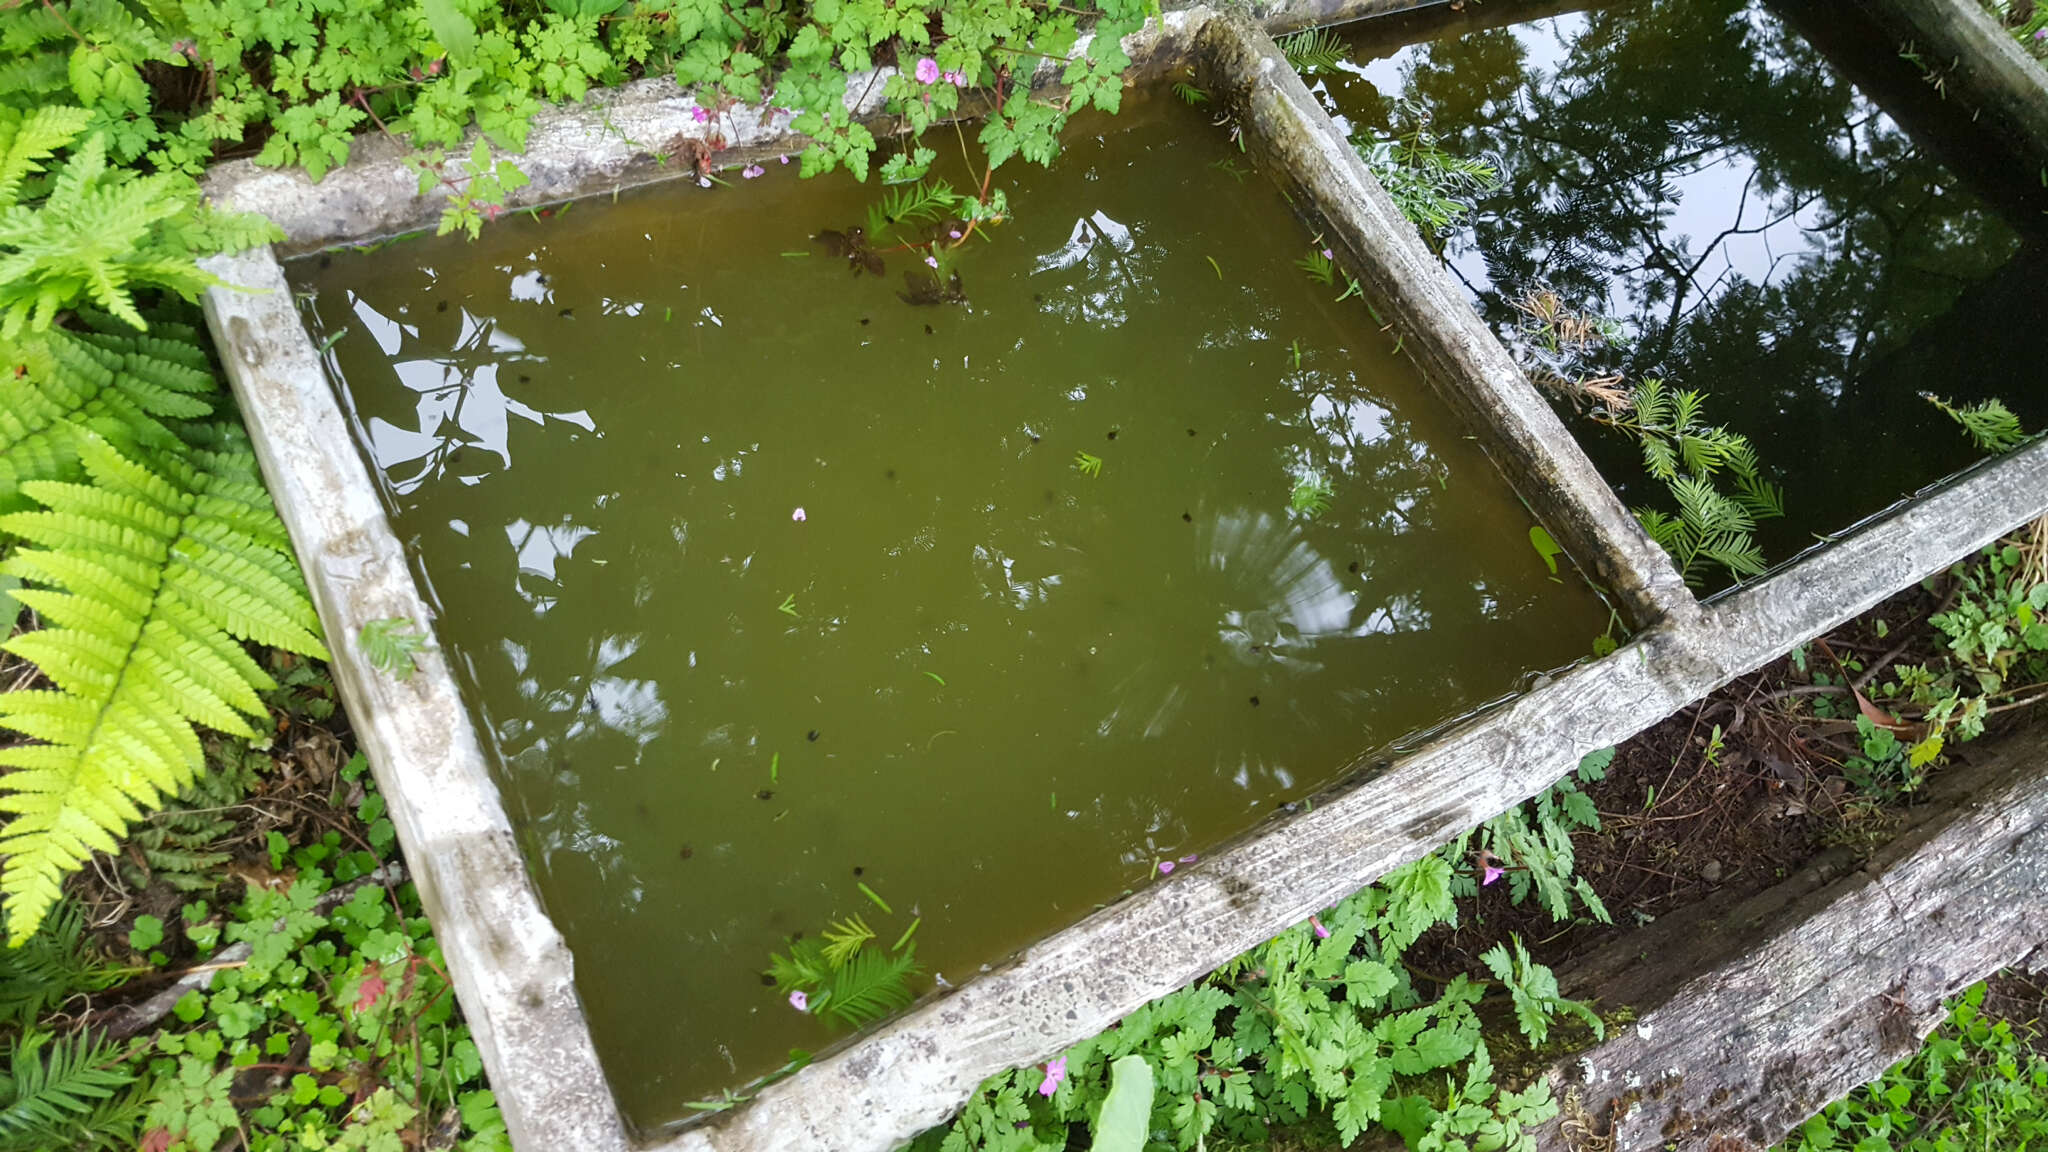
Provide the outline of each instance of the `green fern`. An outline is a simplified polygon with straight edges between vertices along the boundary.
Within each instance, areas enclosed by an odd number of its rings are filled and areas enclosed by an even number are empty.
[[[908,979],[918,971],[914,961],[914,947],[893,954],[877,948],[867,947],[859,950],[844,964],[834,969],[822,995],[814,1002],[814,1009],[849,1027],[861,1027],[908,1007],[913,999]]]
[[[1297,33],[1281,39],[1278,44],[1289,65],[1299,72],[1314,72],[1332,69],[1349,58],[1344,43],[1335,33],[1327,29],[1316,29]]]
[[[1739,580],[1763,574],[1767,560],[1753,537],[1756,521],[1785,515],[1783,490],[1763,479],[1753,447],[1742,435],[1704,421],[1705,395],[1697,390],[1670,390],[1657,378],[1634,385],[1626,403],[1598,419],[1637,437],[1648,475],[1667,484],[1679,510],[1676,516],[1657,509],[1639,508],[1634,513],[1647,534],[1670,554],[1687,583],[1699,583],[1704,565],[1717,565]],[[1714,481],[1724,473],[1732,479],[1731,490],[1722,491]]]
[[[45,181],[40,176],[57,151],[75,143],[91,118],[79,108],[43,108],[28,114],[0,106],[0,338],[51,328],[59,312],[87,300],[139,331],[147,326],[132,294],[138,286],[169,290],[189,300],[221,281],[197,268],[194,255],[205,250],[249,247],[278,237],[274,227],[259,217],[218,215],[201,206],[198,186],[189,176],[165,171],[148,175],[108,165],[108,135],[93,131]],[[28,203],[41,192],[41,203]]]
[[[1995,397],[1973,406],[1954,407],[1937,396],[1927,395],[1925,399],[1956,421],[1970,438],[1981,450],[1995,454],[2007,452],[2025,443],[2028,437],[2017,416]]]
[[[112,318],[86,312],[78,318],[90,327],[83,331],[53,330],[0,341],[0,355],[17,370],[0,376],[0,513],[30,506],[18,491],[25,481],[74,478],[78,471],[78,444],[82,436],[96,433],[129,454],[182,451],[178,423],[210,416],[218,389],[194,333],[180,340],[177,326],[158,322],[155,333],[144,335],[111,332]]]
[[[133,1146],[128,1139],[140,1115],[140,1102],[135,1092],[123,1091],[135,1084],[136,1073],[120,1065],[126,1054],[117,1046],[84,1034],[52,1040],[48,1033],[24,1032],[12,1048],[7,1071],[0,1075],[0,1152],[46,1152],[58,1148]]]
[[[246,719],[266,716],[259,693],[275,684],[236,641],[245,639],[325,659],[317,622],[247,444],[234,435],[227,450],[161,458],[161,474],[126,457],[101,437],[84,433],[77,448],[92,484],[37,480],[20,486],[44,510],[0,515],[0,531],[28,542],[0,570],[40,586],[16,594],[50,626],[7,641],[5,649],[35,663],[57,687],[0,696],[0,723],[39,742],[1,750],[0,809],[14,816],[0,833],[1,885],[12,940],[31,934],[57,899],[62,878],[95,851],[107,851],[143,810],[190,785],[203,764],[195,723],[249,739],[257,735]]]
[[[44,922],[42,929],[15,948],[0,949],[0,1023],[25,1029],[47,1010],[58,1005],[76,993],[102,990],[119,982],[126,973],[105,963],[89,949],[85,940],[83,914],[76,904],[62,901]]]
[[[238,742],[222,742],[209,757],[212,769],[203,773],[175,801],[132,828],[126,839],[126,851],[115,857],[122,879],[136,889],[159,883],[179,892],[206,891],[218,886],[233,855],[218,846],[239,829],[229,810],[242,802],[256,781],[255,765],[267,762],[267,757]]]
[[[875,931],[857,914],[841,922],[828,925],[822,934],[825,940],[822,952],[827,963],[835,968],[845,965],[868,942],[875,938]]]

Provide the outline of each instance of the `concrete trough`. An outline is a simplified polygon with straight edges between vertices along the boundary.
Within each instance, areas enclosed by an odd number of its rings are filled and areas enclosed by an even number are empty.
[[[885,1152],[949,1116],[987,1075],[1041,1061],[1555,782],[1587,752],[1617,742],[2048,511],[2048,443],[2037,443],[1981,468],[1710,606],[1697,602],[1434,260],[1262,29],[1199,7],[1173,12],[1128,43],[1143,72],[1191,65],[1228,103],[1261,165],[1340,249],[1340,261],[1391,316],[1407,349],[1583,570],[1604,586],[1637,634],[1621,650],[1453,727],[1415,752],[1342,784],[1308,811],[1272,823],[841,1047],[738,1107],[677,1132],[631,1133],[614,1105],[577,1000],[573,960],[531,885],[479,740],[444,656],[432,651],[407,682],[375,673],[357,641],[370,620],[432,620],[287,284],[277,256],[422,227],[438,209],[397,156],[375,142],[317,186],[298,175],[229,164],[209,182],[216,203],[270,214],[288,234],[279,248],[212,258],[207,268],[233,286],[208,293],[207,318],[335,652],[334,674],[379,782],[516,1144],[520,1149]],[[533,178],[525,203],[559,201],[685,174],[661,159],[720,128],[732,163],[800,148],[783,118],[746,111],[698,126],[686,95],[664,81],[640,83],[543,116],[520,163]],[[1277,27],[1416,4],[1355,2],[1287,6],[1258,14]]]

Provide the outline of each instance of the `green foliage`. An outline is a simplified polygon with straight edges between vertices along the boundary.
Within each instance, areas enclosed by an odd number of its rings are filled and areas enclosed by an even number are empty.
[[[1433,249],[1441,250],[1442,238],[1470,213],[1474,200],[1501,187],[1500,171],[1482,160],[1460,157],[1444,150],[1429,128],[1429,116],[1423,108],[1403,103],[1401,113],[1413,125],[1389,139],[1354,140],[1354,146],[1404,217],[1420,230]]]
[[[74,0],[66,5],[21,6],[0,43],[0,105],[23,109],[70,102],[84,115],[76,130],[105,135],[105,155],[116,166],[145,165],[157,174],[194,174],[223,151],[260,144],[259,164],[301,166],[315,179],[348,160],[358,131],[386,133],[414,148],[425,186],[449,193],[442,229],[476,231],[524,179],[513,165],[464,139],[472,128],[499,149],[520,150],[542,105],[583,99],[592,86],[665,73],[695,90],[708,119],[705,144],[722,147],[716,119],[737,105],[772,105],[790,111],[795,129],[811,139],[800,170],[807,176],[842,167],[865,179],[878,143],[870,129],[849,119],[844,101],[850,77],[893,59],[899,69],[881,82],[885,111],[916,134],[959,113],[970,90],[980,90],[994,110],[981,128],[981,143],[996,166],[1013,156],[1049,162],[1068,114],[1083,108],[1117,111],[1128,60],[1119,42],[1157,8],[1146,0],[1088,0],[1055,6],[1028,0],[824,0],[796,7],[776,0],[728,5],[692,0],[557,0],[519,6],[468,0],[365,0],[357,4],[273,4],[258,0],[189,0],[169,6],[138,0]],[[1033,70],[1042,60],[1065,88],[1058,96],[1033,91]],[[906,160],[890,176],[906,179]]]
[[[1511,938],[1514,953],[1510,956],[1507,944],[1497,944],[1482,956],[1482,962],[1510,992],[1519,1028],[1533,1044],[1541,1045],[1547,1040],[1551,1019],[1561,1012],[1577,1017],[1598,1039],[1604,1039],[1604,1023],[1586,1005],[1561,997],[1556,979],[1549,969],[1533,963],[1526,948],[1519,938]]]
[[[1919,1051],[1801,1125],[1774,1152],[1965,1152],[1969,1150],[2018,1150],[2048,1146],[2048,1060],[2040,1054],[2038,1026],[1993,1019],[1982,1012],[1987,987],[1979,982],[1951,1003],[1948,1017]]]
[[[1688,583],[1701,583],[1706,565],[1713,564],[1738,580],[1763,574],[1765,559],[1753,536],[1755,521],[1784,515],[1784,496],[1778,487],[1762,478],[1753,448],[1744,436],[1702,420],[1705,395],[1695,390],[1669,390],[1661,380],[1648,379],[1632,387],[1625,400],[1595,415],[1600,421],[1637,437],[1647,473],[1667,484],[1678,510],[1676,514],[1640,507],[1635,514],[1649,535],[1670,554]],[[1719,480],[1733,480],[1727,491],[1717,485]]]
[[[1305,517],[1313,519],[1322,515],[1330,509],[1335,492],[1326,479],[1318,475],[1310,475],[1298,481],[1291,492],[1289,504],[1291,510]]]
[[[1894,728],[1880,725],[1860,710],[1851,714],[1858,727],[1858,755],[1845,759],[1845,775],[1865,793],[1883,796],[1917,789],[1927,770],[1951,745],[1978,737],[1994,707],[2002,710],[2023,705],[2048,677],[2048,539],[2035,532],[1993,545],[1981,555],[1949,569],[1955,592],[1949,606],[1929,618],[1945,642],[1945,651],[1934,661],[1894,665],[1886,678],[1869,687],[1869,699],[1912,721]],[[1815,669],[1816,682],[1830,683],[1829,673]],[[1817,699],[1816,710],[1825,714],[1829,706]]]
[[[417,670],[416,655],[430,650],[431,643],[408,619],[394,617],[369,620],[359,629],[358,643],[364,657],[380,672],[402,682],[409,681]]]
[[[1565,921],[1576,915],[1574,905],[1602,923],[1610,922],[1609,913],[1586,878],[1576,875],[1572,833],[1600,828],[1598,810],[1578,785],[1602,779],[1615,751],[1609,747],[1585,756],[1573,776],[1565,778],[1526,803],[1510,809],[1455,840],[1444,851],[1454,858],[1473,856],[1501,868],[1513,904],[1520,905],[1533,895],[1552,920]],[[1457,880],[1457,895],[1470,896],[1478,890],[1468,874]]]
[[[1084,451],[1076,451],[1073,465],[1076,471],[1091,478],[1099,477],[1103,466],[1103,458]]]
[[[1273,1128],[1323,1117],[1347,1147],[1368,1129],[1399,1131],[1415,1147],[1533,1150],[1532,1127],[1558,1112],[1545,1082],[1515,1093],[1498,1087],[1477,1011],[1483,986],[1460,974],[1443,986],[1416,983],[1401,956],[1426,930],[1456,920],[1449,849],[1414,863],[1246,954],[1201,981],[1141,1008],[1104,1033],[1069,1049],[1053,1065],[1007,1073],[985,1083],[952,1125],[926,1133],[911,1146],[919,1152],[1045,1152],[1068,1147],[1072,1127],[1108,1116],[1114,1069],[1137,1057],[1151,1069],[1157,1086],[1147,1126],[1151,1146],[1188,1151],[1221,1142],[1262,1143]],[[1587,1019],[1585,1008],[1560,1000],[1549,972],[1519,951],[1508,963],[1504,982],[1530,1006],[1517,1016],[1530,1039],[1546,1034],[1560,1012]]]
[[[141,1061],[154,1081],[145,1126],[166,1152],[207,1152],[239,1127],[251,1152],[283,1152],[303,1148],[375,1150],[451,1146],[442,1130],[449,1117],[460,1116],[465,1135],[451,1145],[460,1152],[510,1152],[509,1138],[483,1081],[480,1054],[458,1018],[442,959],[412,886],[346,885],[372,876],[393,853],[382,801],[365,777],[365,761],[357,755],[342,772],[367,788],[356,814],[367,848],[332,831],[316,844],[279,847],[295,878],[283,891],[253,886],[225,917],[194,901],[173,923],[184,947],[202,961],[224,943],[252,944],[246,963],[221,968],[208,990],[188,992]],[[289,1064],[270,1079],[237,1084],[238,1073],[256,1063]]]
[[[194,724],[249,738],[257,735],[246,719],[268,716],[257,693],[275,684],[236,641],[245,639],[324,658],[315,619],[283,533],[238,430],[222,429],[219,450],[161,457],[155,471],[87,432],[75,444],[91,483],[33,480],[19,489],[43,509],[0,516],[0,532],[25,542],[0,568],[35,585],[16,593],[48,626],[7,641],[6,650],[36,663],[55,687],[0,696],[0,724],[37,741],[0,751],[0,810],[13,814],[0,836],[9,931],[17,942],[33,930],[57,899],[61,878],[94,851],[110,851],[131,822],[191,784],[204,762]]]
[[[0,1077],[0,1152],[45,1152],[57,1148],[130,1148],[139,1113],[135,1072],[120,1065],[125,1053],[120,1047],[86,1034],[58,1038],[30,1029],[18,1034],[7,1054],[8,1067]]]
[[[58,1006],[75,993],[102,990],[118,982],[124,973],[97,956],[84,939],[84,916],[76,905],[64,901],[46,917],[41,930],[11,948],[0,949],[0,1025],[26,1030],[43,1012]]]
[[[1149,1135],[1154,1091],[1154,1078],[1150,1066],[1142,1056],[1127,1055],[1111,1064],[1111,1084],[1096,1121],[1095,1136],[1089,1152],[1143,1152]]]
[[[13,339],[26,329],[47,330],[61,310],[85,300],[139,330],[146,325],[131,295],[137,287],[165,288],[189,300],[219,281],[196,268],[195,255],[215,249],[248,247],[275,238],[275,228],[259,217],[221,216],[200,208],[197,184],[177,172],[148,175],[109,165],[109,137],[99,131],[85,137],[65,162],[45,175],[46,161],[76,142],[91,119],[82,108],[44,107],[27,113],[0,104],[0,338]]]
[[[178,798],[129,829],[125,850],[112,859],[123,881],[138,889],[158,882],[180,892],[208,891],[219,885],[231,856],[219,843],[237,830],[231,809],[241,803],[254,781],[254,766],[268,758],[238,745],[211,749],[208,771],[201,773]]]
[[[915,962],[915,920],[891,946],[885,947],[863,917],[857,914],[827,926],[818,939],[796,938],[789,941],[787,954],[772,954],[767,972],[780,995],[788,996],[799,1010],[824,1017],[845,1028],[859,1028],[908,1007],[913,999],[910,980],[921,972]],[[862,891],[876,899],[863,884]]]
[[[1957,407],[1929,394],[1925,399],[1958,423],[1969,437],[1980,449],[1994,454],[2006,452],[2023,444],[2029,438],[2018,418],[2000,400],[1993,398],[1972,406]]]
[[[1334,69],[1348,59],[1349,53],[1343,41],[1334,31],[1327,29],[1312,29],[1293,34],[1281,39],[1278,44],[1289,65],[1298,72],[1309,73]]]

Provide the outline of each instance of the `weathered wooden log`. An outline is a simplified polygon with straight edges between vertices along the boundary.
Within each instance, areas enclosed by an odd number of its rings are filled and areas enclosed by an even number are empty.
[[[2032,953],[2048,936],[2048,726],[2037,726],[1984,749],[1972,764],[1947,771],[1898,837],[1858,868],[1844,851],[1827,852],[1788,880],[1740,903],[1710,902],[1665,918],[1570,967],[1562,982],[1575,995],[1597,994],[1603,1008],[1631,1005],[1637,1018],[1594,1049],[1559,1062],[1551,1071],[1564,1111],[1538,1135],[1543,1152],[1627,1152],[1631,1149],[1724,1152],[1765,1148],[1814,1113],[1910,1053],[1943,1017],[1942,1001],[1983,977]]]

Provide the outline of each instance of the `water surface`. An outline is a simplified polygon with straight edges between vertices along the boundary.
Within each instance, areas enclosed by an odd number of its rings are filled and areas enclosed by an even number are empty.
[[[1521,24],[1475,27],[1515,12],[1487,4],[1452,18],[1462,34],[1411,44],[1445,24],[1445,9],[1353,26],[1350,63],[1310,81],[1331,112],[1356,133],[1384,136],[1426,122],[1448,152],[1492,160],[1505,181],[1444,244],[1449,263],[1488,322],[1512,344],[1523,321],[1513,302],[1531,289],[1551,288],[1572,307],[1615,319],[1623,346],[1591,350],[1573,365],[1580,373],[1655,377],[1709,394],[1708,417],[1748,436],[1791,500],[1787,519],[1766,522],[1759,537],[1777,560],[1977,458],[1961,432],[1918,397],[1925,390],[1964,402],[1999,395],[2037,429],[2048,423],[2048,390],[2039,386],[2037,337],[2048,325],[2048,249],[2039,241],[2040,205],[2017,215],[2032,243],[1990,207],[1974,181],[2001,166],[1968,162],[1967,141],[1913,136],[1848,78],[1904,69],[1892,46],[1867,44],[1836,26],[1861,19],[1826,3],[1767,6],[1743,0],[1658,0],[1602,6]],[[1626,438],[1582,420],[1572,426],[1607,478],[1631,501],[1670,506]],[[1804,38],[1804,28],[1830,31],[1829,55]],[[1925,85],[1910,75],[1901,86],[1909,97]]]
[[[1529,513],[1365,311],[1294,267],[1313,240],[1202,112],[1132,94],[1124,116],[1077,126],[1057,169],[1005,168],[1015,218],[959,260],[964,303],[914,307],[899,296],[915,256],[890,253],[886,279],[856,273],[809,238],[857,222],[873,190],[780,167],[729,188],[668,187],[488,228],[479,242],[424,240],[299,262],[292,270],[332,354],[370,460],[442,615],[436,626],[488,737],[539,889],[576,955],[579,986],[611,1083],[642,1126],[678,1119],[686,1101],[741,1086],[834,1035],[762,986],[761,968],[786,937],[859,912],[889,941],[913,921],[925,978],[954,983],[1196,855],[1337,778],[1367,751],[1492,698],[1588,651],[1608,612],[1570,571],[1554,578],[1528,543]],[[1300,483],[1326,481],[1329,509],[1313,517],[1290,506]]]

